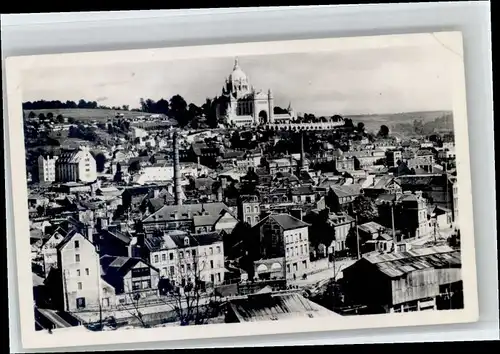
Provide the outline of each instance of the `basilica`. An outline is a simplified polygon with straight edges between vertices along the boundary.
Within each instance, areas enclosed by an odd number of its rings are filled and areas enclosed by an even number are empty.
[[[228,124],[236,126],[254,126],[259,125],[288,123],[296,118],[295,113],[290,104],[286,110],[280,109],[275,109],[273,93],[270,88],[267,92],[261,90],[257,90],[251,85],[248,77],[242,70],[239,65],[238,59],[235,59],[235,63],[232,72],[226,80],[222,92],[222,96],[226,98],[226,104],[218,109],[218,118],[225,118]]]

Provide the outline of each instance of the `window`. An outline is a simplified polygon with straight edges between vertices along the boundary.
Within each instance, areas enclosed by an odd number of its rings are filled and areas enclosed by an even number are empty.
[[[78,277],[79,275],[80,277],[80,269],[77,269],[77,273],[76,271]]]
[[[193,258],[196,257],[196,250],[193,249],[192,252],[192,256]]]
[[[75,256],[75,262],[80,262],[80,256],[81,255],[77,254]]]
[[[183,274],[185,267],[184,265],[181,265],[181,271]]]
[[[252,223],[252,219],[251,216],[247,216],[246,220],[247,222],[247,223],[251,224]]]
[[[170,266],[170,276],[172,276],[173,278],[175,271],[175,270],[174,266]]]
[[[300,253],[302,256],[303,252],[303,245],[301,245],[300,248]]]
[[[254,206],[254,212],[257,213],[259,212],[259,207],[258,206]]]
[[[213,269],[214,267],[214,261],[212,260],[210,260],[210,268]]]
[[[143,280],[142,283],[142,289],[147,289],[151,288],[151,284],[150,280]]]
[[[299,235],[299,240],[302,241],[302,234],[301,233],[297,234]]]
[[[184,244],[185,246],[189,246],[190,242],[189,244],[189,239],[190,238],[186,237],[184,239]]]
[[[209,248],[210,254],[211,255],[215,254],[214,253],[213,247],[211,247]]]
[[[132,289],[133,291],[140,290],[141,286],[141,282],[139,281],[136,281],[132,282]]]
[[[190,271],[191,269],[191,264],[187,264],[187,271]]]
[[[154,263],[158,263],[159,261],[159,256],[158,255],[154,255]]]
[[[79,249],[79,242],[80,241],[76,240],[74,242],[74,247],[75,249]]]
[[[218,282],[221,282],[221,274],[219,273],[217,273],[217,278]]]
[[[179,252],[179,256],[181,259],[184,258],[184,252],[180,251],[182,252]]]
[[[247,206],[246,209],[246,213],[250,213],[251,211],[251,210],[250,206]]]
[[[85,270],[87,277],[89,274],[89,268],[86,268]]]
[[[164,252],[161,256],[162,260],[162,262],[166,261],[166,255]]]
[[[221,247],[219,246],[217,246],[216,251],[217,249],[217,254],[220,254],[221,252]]]
[[[103,306],[108,307],[109,307],[109,298],[103,298]]]
[[[82,290],[82,282],[78,282],[77,284],[78,288],[78,290]]]
[[[174,259],[174,255],[171,251],[171,253],[169,253],[169,259],[172,260]]]

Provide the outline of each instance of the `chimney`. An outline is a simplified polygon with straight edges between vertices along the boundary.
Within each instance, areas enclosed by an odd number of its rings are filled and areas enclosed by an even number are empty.
[[[93,235],[94,237],[94,229],[91,225],[87,225],[86,230],[87,235],[86,235],[88,240],[91,242],[94,242]]]
[[[175,205],[182,205],[181,194],[181,182],[179,157],[178,136],[177,132],[175,132],[173,136],[174,161],[174,191]]]
[[[303,137],[303,133],[302,131],[300,136],[301,138],[301,143],[300,160],[300,164],[299,168],[302,169],[304,168],[305,157],[304,146]]]

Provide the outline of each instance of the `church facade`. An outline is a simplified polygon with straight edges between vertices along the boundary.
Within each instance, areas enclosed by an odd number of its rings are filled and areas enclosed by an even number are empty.
[[[226,80],[222,91],[222,95],[225,99],[225,104],[217,109],[218,118],[225,118],[229,125],[240,126],[253,126],[271,124],[285,124],[296,119],[295,113],[290,104],[287,110],[275,110],[273,93],[271,89],[266,92],[261,90],[257,90],[251,85],[248,77],[242,70],[239,65],[238,59],[235,59],[235,63],[232,72]]]

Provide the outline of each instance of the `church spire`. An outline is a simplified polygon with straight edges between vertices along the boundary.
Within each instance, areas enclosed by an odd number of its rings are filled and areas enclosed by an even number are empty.
[[[239,61],[237,56],[235,59],[234,65],[234,69],[240,68],[239,67]]]

